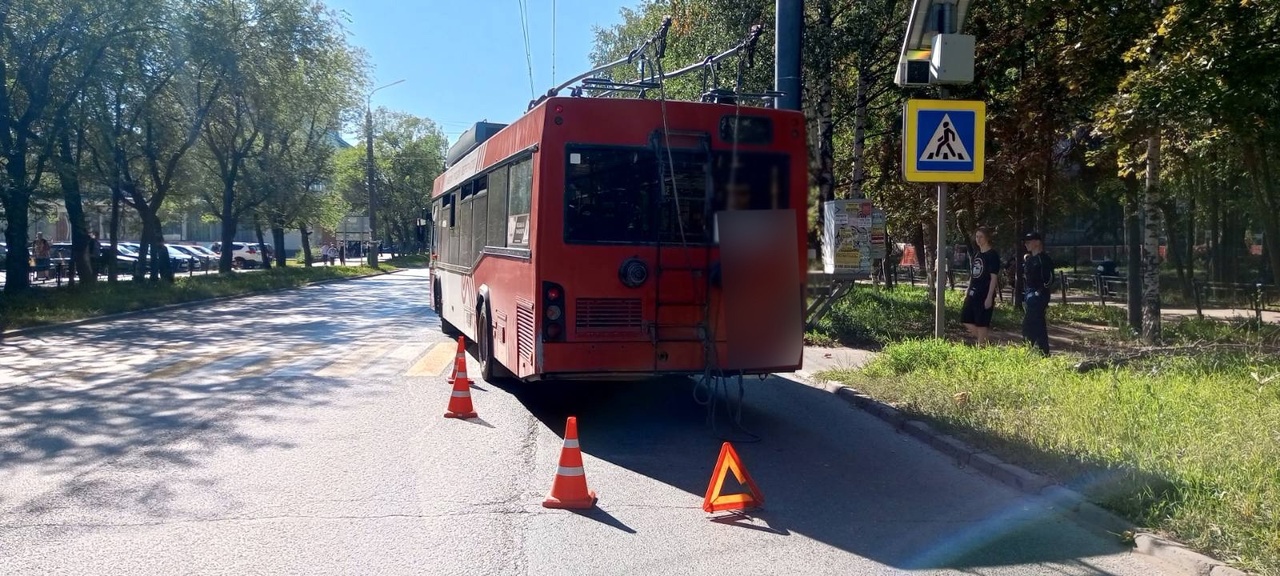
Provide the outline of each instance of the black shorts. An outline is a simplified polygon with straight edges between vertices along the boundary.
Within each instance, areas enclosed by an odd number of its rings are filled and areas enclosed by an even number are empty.
[[[984,296],[967,296],[964,301],[962,308],[961,315],[962,323],[986,328],[990,326],[994,310],[994,305],[991,309],[985,308]]]

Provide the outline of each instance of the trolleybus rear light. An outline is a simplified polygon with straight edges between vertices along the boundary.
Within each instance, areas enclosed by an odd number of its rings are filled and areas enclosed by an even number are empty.
[[[557,323],[548,323],[544,329],[545,335],[545,340],[552,341],[559,340],[562,335],[563,328]]]
[[[564,300],[565,296],[563,288],[558,284],[551,282],[543,282],[543,300],[542,304],[544,321],[543,334],[543,341],[557,341],[563,339],[564,333]]]

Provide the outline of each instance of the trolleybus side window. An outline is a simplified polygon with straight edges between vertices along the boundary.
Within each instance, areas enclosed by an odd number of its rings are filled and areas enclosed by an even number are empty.
[[[486,239],[488,204],[488,178],[482,174],[475,180],[474,195],[471,199],[472,221],[472,234],[470,240],[472,248],[471,257],[468,263],[473,263],[483,250]]]
[[[458,203],[458,260],[452,263],[463,266],[470,266],[476,255],[470,251],[475,247],[472,243],[471,210],[475,203],[471,201],[474,183],[468,182],[462,185],[462,194],[461,199]]]
[[[508,166],[503,166],[491,172],[488,176],[489,190],[488,194],[487,223],[487,238],[486,245],[493,247],[507,247],[508,183]]]
[[[527,158],[511,166],[509,177],[509,187],[508,246],[514,247],[527,248],[530,241],[530,214],[533,178],[532,158]]]
[[[451,192],[441,197],[438,202],[439,216],[436,238],[437,246],[437,254],[440,261],[446,263],[453,263],[452,249],[455,244],[456,232],[454,228],[455,220],[455,209],[456,195]]]

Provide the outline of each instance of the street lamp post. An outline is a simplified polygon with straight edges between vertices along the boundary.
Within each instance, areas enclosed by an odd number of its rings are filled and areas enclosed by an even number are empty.
[[[367,99],[365,124],[366,132],[366,146],[367,184],[369,199],[368,213],[370,234],[370,249],[368,255],[368,264],[372,267],[378,267],[378,250],[373,240],[376,233],[376,204],[374,158],[373,147],[373,129],[371,109],[371,101],[373,94],[383,89],[402,83],[402,79],[376,88],[369,92]]]

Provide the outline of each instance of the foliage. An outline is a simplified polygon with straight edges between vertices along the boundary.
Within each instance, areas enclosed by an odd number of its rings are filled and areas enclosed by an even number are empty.
[[[447,150],[447,139],[442,129],[429,119],[380,108],[374,114],[374,154],[375,178],[381,239],[395,239],[400,246],[413,246],[416,220],[427,217],[428,202],[434,181],[444,170],[444,157]],[[368,207],[367,149],[361,146],[340,151],[335,160],[335,188],[350,206]]]
[[[1280,460],[1280,357],[1236,352],[1204,352],[1184,357],[1157,357],[1111,371],[1074,372],[1069,356],[1040,359],[1023,348],[975,348],[935,341],[908,341],[889,346],[863,370],[827,374],[995,452],[1004,458],[1049,475],[1142,525],[1170,533],[1199,549],[1244,568],[1268,575],[1280,574],[1280,473],[1274,463]]]
[[[11,255],[6,262],[6,293],[26,290],[28,213],[43,214],[54,197],[48,176],[57,175],[77,248],[87,254],[87,235],[81,208],[84,197],[108,197],[139,215],[144,250],[163,251],[161,231],[174,206],[190,209],[198,198],[223,225],[223,242],[229,241],[241,222],[269,223],[281,242],[285,227],[334,225],[346,207],[325,185],[332,176],[333,143],[365,85],[364,54],[348,45],[340,17],[318,0],[20,0],[0,5],[0,140],[6,177],[0,179],[0,198]],[[166,281],[174,281],[166,258],[157,253],[155,271]],[[230,272],[230,258],[223,258],[222,270]],[[112,238],[121,219],[113,215]]]

